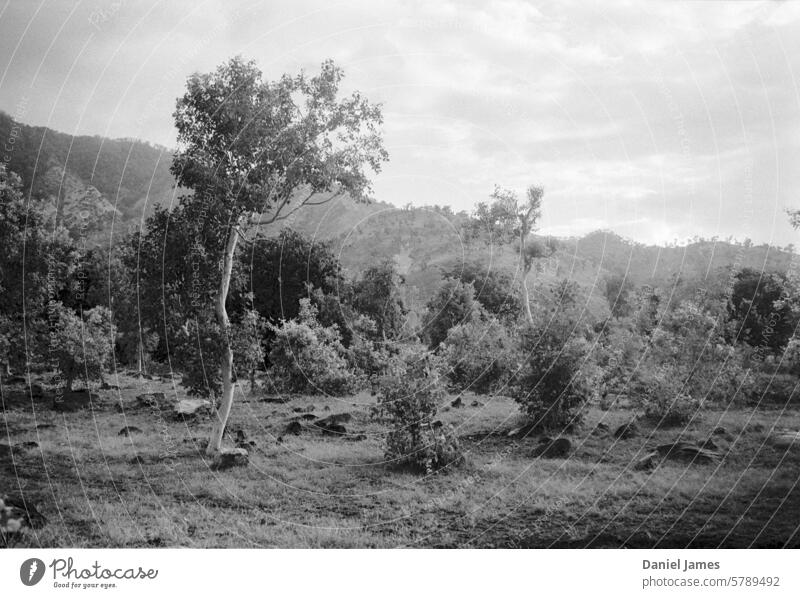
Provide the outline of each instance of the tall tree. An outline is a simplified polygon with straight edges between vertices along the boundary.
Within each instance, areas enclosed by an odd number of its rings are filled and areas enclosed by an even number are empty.
[[[343,194],[365,202],[371,189],[366,170],[379,171],[382,162],[388,159],[379,129],[382,120],[381,109],[356,92],[344,98],[338,97],[343,73],[332,61],[324,62],[318,75],[285,75],[274,81],[265,81],[254,62],[235,57],[211,73],[194,75],[188,80],[185,94],[178,99],[175,117],[179,145],[171,169],[180,185],[194,192],[180,201],[206,231],[207,249],[221,261],[214,300],[216,321],[223,339],[220,355],[222,397],[207,450],[210,455],[219,451],[233,400],[234,352],[229,332],[230,322],[226,308],[237,245],[255,227],[268,226],[286,218],[304,205],[318,205]]]

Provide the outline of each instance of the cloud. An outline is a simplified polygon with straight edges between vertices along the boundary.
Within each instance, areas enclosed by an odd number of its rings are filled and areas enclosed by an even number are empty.
[[[646,242],[700,234],[732,235],[786,244],[795,238],[780,210],[797,202],[800,150],[800,8],[793,2],[734,2],[646,3],[621,1],[590,5],[577,1],[537,4],[527,0],[374,2],[365,0],[325,3],[316,1],[178,0],[169,3],[154,1],[114,4],[60,2],[38,11],[35,3],[11,2],[0,18],[0,72],[7,71],[0,89],[0,107],[11,112],[22,96],[28,99],[27,121],[69,132],[139,137],[169,145],[175,142],[171,114],[186,77],[195,70],[208,70],[238,52],[257,60],[268,77],[315,67],[331,56],[347,70],[346,89],[359,89],[385,106],[387,144],[392,161],[374,183],[379,198],[398,203],[449,204],[460,211],[485,198],[496,183],[521,190],[534,181],[546,187],[543,225],[570,235],[596,224]]]

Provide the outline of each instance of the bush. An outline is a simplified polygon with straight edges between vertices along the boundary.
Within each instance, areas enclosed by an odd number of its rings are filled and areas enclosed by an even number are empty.
[[[337,327],[324,327],[316,320],[316,310],[306,298],[301,300],[300,312],[297,320],[284,321],[280,326],[269,325],[275,337],[269,356],[271,381],[277,390],[286,392],[309,393],[323,393],[335,396],[345,396],[355,391],[358,385],[357,377],[349,367],[346,358],[346,351],[341,342],[341,337]]]
[[[430,472],[450,464],[460,463],[463,458],[455,433],[451,426],[434,420],[438,410],[438,403],[446,396],[440,372],[441,364],[438,357],[418,346],[404,348],[390,363],[387,374],[380,378],[379,407],[381,413],[388,418],[392,428],[387,437],[386,459],[399,466],[405,466],[417,471]]]
[[[97,306],[83,313],[83,319],[74,312],[59,303],[55,308],[57,320],[51,341],[55,347],[59,371],[67,392],[71,391],[75,378],[84,375],[86,384],[93,380],[102,380],[102,374],[111,357],[116,334],[116,329],[112,321],[110,309],[102,306]]]
[[[634,403],[643,413],[645,417],[664,427],[685,424],[693,417],[700,407],[700,402],[685,391],[683,377],[680,372],[670,367],[666,367],[659,370],[645,370],[637,373],[637,379],[632,386],[635,398]]]
[[[433,298],[428,302],[425,317],[425,335],[429,341],[429,346],[433,349],[437,348],[446,338],[450,329],[459,324],[470,322],[479,316],[481,310],[480,305],[475,299],[475,288],[470,284],[466,284],[459,280],[450,278],[445,280]]]
[[[558,431],[571,428],[582,421],[582,409],[592,396],[592,381],[594,377],[594,367],[588,363],[589,344],[584,337],[573,333],[573,327],[567,320],[539,321],[522,329],[520,341],[521,364],[518,374],[510,387],[512,395],[531,421],[532,429],[539,431]]]
[[[448,377],[453,387],[460,391],[469,390],[481,394],[487,394],[501,389],[508,381],[512,373],[514,348],[506,330],[498,320],[492,318],[485,320],[477,320],[457,325],[450,330],[441,349],[441,354],[448,367]]]

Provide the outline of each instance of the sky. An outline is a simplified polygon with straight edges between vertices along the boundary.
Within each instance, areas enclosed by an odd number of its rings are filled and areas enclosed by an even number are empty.
[[[644,243],[682,242],[694,236],[744,239],[784,246],[800,238],[788,224],[784,209],[800,205],[800,1],[582,2],[535,3],[524,0],[457,1],[349,1],[155,0],[129,1],[0,0],[0,108],[20,121],[70,133],[139,138],[174,148],[173,107],[190,73],[210,71],[235,54],[256,60],[268,79],[303,69],[311,74],[328,57],[345,69],[344,91],[358,90],[383,105],[385,141],[391,160],[374,179],[374,198],[399,205],[447,205],[469,211],[498,185],[522,192],[532,183],[545,187],[541,233],[567,237],[605,228]]]

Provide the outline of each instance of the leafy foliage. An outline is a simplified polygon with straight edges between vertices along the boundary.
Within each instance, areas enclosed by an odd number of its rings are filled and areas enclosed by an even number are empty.
[[[403,281],[394,262],[390,260],[385,260],[367,268],[359,279],[354,284],[353,307],[359,312],[367,316],[375,322],[378,336],[384,339],[396,339],[401,335],[407,310],[400,294],[400,286]]]
[[[57,322],[52,336],[57,357],[59,370],[67,392],[71,390],[74,380],[79,377],[85,377],[85,382],[102,379],[102,373],[108,365],[112,352],[116,330],[111,317],[111,313],[107,308],[99,306],[84,312],[83,317],[59,304],[55,308]]]
[[[269,356],[271,366],[268,372],[270,382],[278,390],[284,392],[309,393],[323,393],[334,396],[344,396],[354,391],[358,383],[357,377],[348,365],[346,348],[341,344],[341,337],[336,327],[322,327],[317,320],[317,311],[308,298],[300,300],[300,312],[297,319],[285,321],[278,325],[269,324],[275,337]]]
[[[418,346],[406,346],[392,361],[388,372],[379,380],[379,410],[388,418],[391,428],[387,438],[386,459],[396,466],[404,466],[418,471],[427,472],[464,461],[454,430],[448,425],[434,419],[438,410],[438,405],[445,393],[442,377],[440,372],[441,364],[435,355]]]
[[[446,339],[450,329],[459,324],[466,323],[480,317],[480,305],[475,299],[475,288],[470,284],[466,284],[460,280],[451,278],[445,280],[434,297],[428,302],[424,319],[424,333],[431,348],[436,349]]]
[[[440,352],[448,368],[448,377],[452,386],[460,391],[470,390],[476,393],[488,394],[503,389],[512,376],[516,361],[516,348],[505,327],[496,318],[477,319],[464,323],[458,324],[449,330]]]

